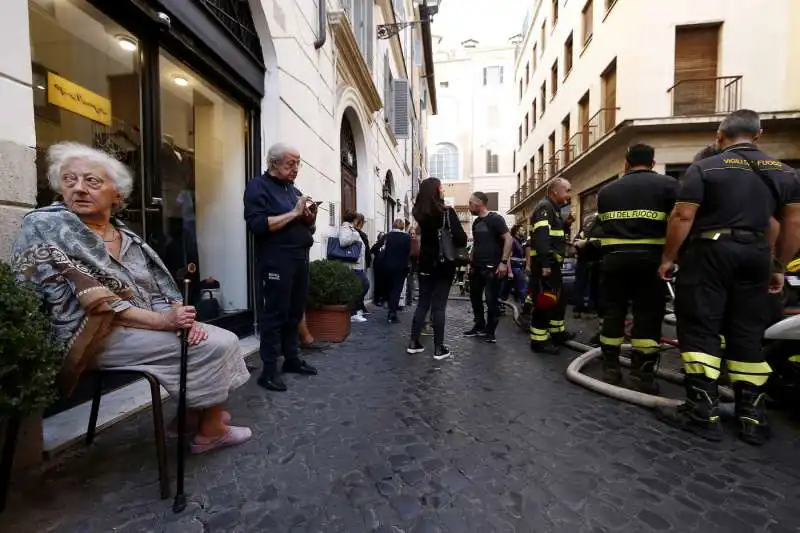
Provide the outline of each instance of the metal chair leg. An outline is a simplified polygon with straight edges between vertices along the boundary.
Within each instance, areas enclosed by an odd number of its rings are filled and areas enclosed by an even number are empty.
[[[102,375],[99,371],[95,376],[95,383],[89,421],[85,441],[87,446],[91,445],[94,441],[96,433],[96,428],[99,412],[100,403],[102,396],[102,390],[103,382]]]
[[[5,440],[2,451],[2,458],[0,458],[0,514],[4,511],[6,506],[7,496],[10,483],[16,448],[21,422],[21,416],[12,416],[6,421],[5,432]]]
[[[166,437],[164,424],[163,407],[161,397],[160,386],[157,380],[152,376],[145,374],[151,389],[153,417],[158,465],[161,496],[162,499],[167,499],[171,496],[167,452]]]

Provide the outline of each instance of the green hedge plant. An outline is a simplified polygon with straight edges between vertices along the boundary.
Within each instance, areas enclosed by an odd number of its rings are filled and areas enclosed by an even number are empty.
[[[319,308],[324,306],[351,305],[359,298],[363,290],[361,282],[351,268],[339,261],[319,260],[310,263],[308,300],[306,305],[310,308]]]
[[[42,301],[31,286],[19,282],[9,265],[0,262],[0,420],[16,415],[24,415],[43,409],[58,397],[55,381],[62,364],[63,350],[54,340],[50,320],[42,309]]]

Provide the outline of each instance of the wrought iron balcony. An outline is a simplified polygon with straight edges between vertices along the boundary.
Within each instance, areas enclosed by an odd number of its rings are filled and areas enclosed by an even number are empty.
[[[741,108],[742,90],[742,75],[736,76],[727,76],[681,80],[677,82],[667,90],[671,100],[672,116],[692,116],[722,114],[730,113]]]

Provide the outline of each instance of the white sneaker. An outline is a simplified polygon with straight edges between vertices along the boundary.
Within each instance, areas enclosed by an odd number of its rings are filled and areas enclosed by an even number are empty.
[[[367,321],[367,319],[362,316],[357,314],[358,315],[352,315],[351,318],[351,323],[362,323]]]

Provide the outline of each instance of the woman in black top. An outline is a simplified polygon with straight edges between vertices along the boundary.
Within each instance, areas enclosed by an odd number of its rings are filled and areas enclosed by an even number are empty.
[[[456,268],[455,263],[444,260],[440,257],[439,242],[439,231],[443,228],[445,221],[449,221],[449,227],[455,247],[464,247],[468,239],[454,209],[444,205],[443,192],[440,180],[432,177],[422,181],[413,209],[413,215],[418,225],[417,233],[420,237],[420,248],[418,260],[419,299],[412,323],[411,337],[407,352],[411,354],[420,353],[425,350],[419,340],[425,318],[429,310],[434,332],[434,359],[444,359],[450,355],[449,350],[444,344],[445,311]]]

